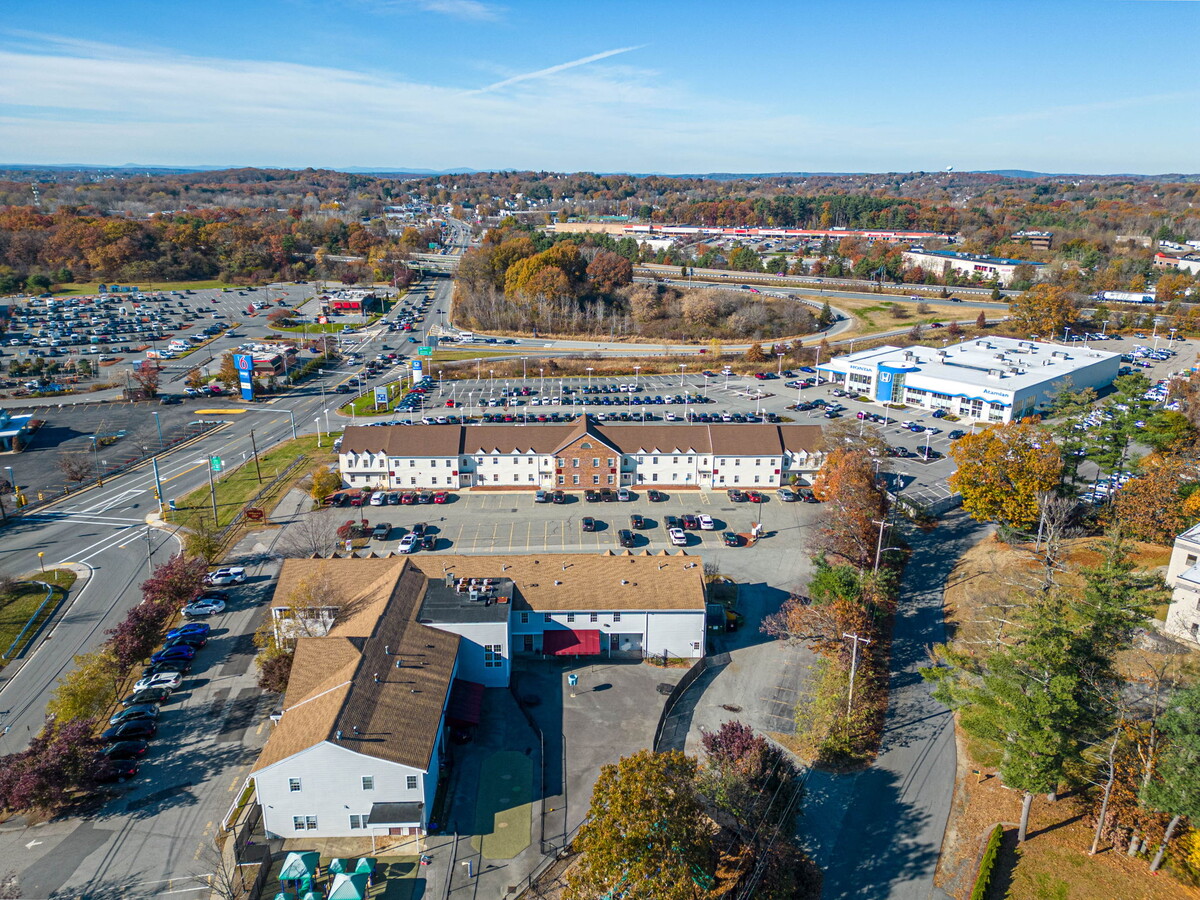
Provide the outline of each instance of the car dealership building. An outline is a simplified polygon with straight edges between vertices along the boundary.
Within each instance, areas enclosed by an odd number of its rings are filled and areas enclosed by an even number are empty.
[[[848,391],[867,396],[878,403],[941,410],[969,420],[1001,424],[1022,418],[1045,406],[1054,394],[1065,385],[1072,390],[1107,387],[1117,377],[1121,355],[1074,345],[1065,345],[990,336],[939,349],[920,346],[904,348],[887,345],[837,357],[818,367],[822,380],[840,384]]]

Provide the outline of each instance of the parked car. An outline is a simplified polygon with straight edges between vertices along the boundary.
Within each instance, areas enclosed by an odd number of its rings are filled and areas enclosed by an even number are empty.
[[[223,585],[243,583],[246,579],[246,575],[244,567],[224,567],[207,574],[204,579],[205,583],[211,585]]]
[[[157,687],[134,692],[121,700],[121,704],[126,707],[136,705],[140,705],[150,703],[162,703],[168,701],[171,695],[171,689],[163,687]]]
[[[632,530],[626,529],[622,529],[618,531],[618,538],[620,546],[626,548],[632,548],[635,544],[635,536]]]
[[[112,727],[102,732],[101,739],[107,743],[136,739],[147,740],[154,738],[157,732],[157,723],[149,719],[138,719],[127,721]]]
[[[420,536],[419,542],[422,549],[428,551],[432,551],[436,549],[437,538],[434,534],[427,532]]]
[[[419,536],[413,533],[409,533],[402,538],[398,546],[398,551],[402,553],[412,553],[417,547]]]
[[[219,601],[227,604],[231,598],[229,593],[223,591],[213,590],[205,590],[195,599],[199,601]]]
[[[534,497],[534,503],[548,503],[550,500],[550,496],[548,492],[544,490],[536,490]]]
[[[630,517],[630,526],[634,529],[642,529],[645,525],[645,519],[639,514],[632,514]]]
[[[195,634],[186,634],[166,639],[163,645],[163,649],[167,649],[178,646],[186,646],[197,650],[206,645],[208,639],[207,635]]]
[[[647,493],[648,502],[661,502],[669,498],[665,493],[655,489],[650,489]]]
[[[169,648],[165,648],[154,653],[150,658],[151,665],[170,661],[188,661],[193,660],[197,652],[195,647],[184,645],[177,645]]]
[[[733,532],[725,531],[722,536],[725,546],[734,547],[740,547],[742,543],[742,537],[738,534]]]
[[[689,530],[699,530],[699,523],[697,517],[692,514],[683,514],[680,519],[680,525],[682,529]]]
[[[585,502],[590,502],[592,503],[600,501],[600,495],[598,491],[591,489],[587,489],[584,493]]]
[[[947,436],[949,440],[954,441],[959,439],[965,436],[967,432],[962,430],[956,429],[949,432]]]
[[[743,492],[737,489],[729,489],[727,492],[728,499],[733,502],[745,502],[746,496]]]
[[[765,496],[759,490],[750,490],[746,492],[746,501],[760,504],[766,502]]]
[[[184,635],[202,635],[207,636],[211,630],[211,626],[205,623],[187,623],[167,631],[166,637],[169,639]]]
[[[798,498],[796,492],[789,488],[784,487],[777,490],[776,495],[778,499],[784,502],[795,502]]]
[[[687,535],[681,528],[676,527],[668,529],[668,536],[673,546],[686,546],[687,542]]]
[[[184,675],[180,672],[159,672],[155,674],[144,676],[134,684],[134,693],[153,688],[163,688],[169,690],[175,690],[182,684]]]
[[[373,540],[386,540],[390,535],[392,528],[391,523],[377,523],[373,528],[371,536]]]
[[[435,491],[432,496],[432,500],[434,504],[445,504],[449,499],[450,495],[444,491]]]
[[[666,515],[663,520],[665,528],[669,531],[672,529],[682,529],[682,523],[679,517],[672,515]]]
[[[109,720],[109,725],[117,725],[123,722],[141,719],[157,719],[160,712],[159,705],[152,703],[130,705],[112,715]]]
[[[800,500],[806,503],[816,503],[820,502],[811,488],[805,487],[799,489],[797,493]]]
[[[183,607],[182,613],[185,618],[199,618],[222,613],[226,609],[226,605],[223,601],[215,600],[198,600]]]
[[[710,531],[715,529],[715,523],[711,516],[704,514],[702,514],[697,517],[698,526],[700,530]]]
[[[630,489],[624,488],[620,488],[617,492],[617,499],[622,502],[630,501],[636,499],[634,494]]]
[[[591,517],[583,517],[581,521],[581,527],[584,532],[595,532],[597,524],[595,519]]]
[[[96,764],[93,776],[98,783],[104,783],[123,782],[137,775],[138,771],[138,764],[131,759],[114,759],[110,757],[101,757]]]
[[[564,491],[560,490],[554,490],[551,496],[552,502],[556,504],[562,504],[566,502],[566,495]]]
[[[149,745],[146,740],[129,740],[111,743],[100,751],[101,756],[110,760],[132,760],[144,755]]]

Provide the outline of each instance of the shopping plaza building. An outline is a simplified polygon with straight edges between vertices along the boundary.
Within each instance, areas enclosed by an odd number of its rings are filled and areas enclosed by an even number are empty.
[[[881,346],[834,358],[818,367],[822,380],[837,383],[849,391],[869,397],[878,403],[941,410],[970,420],[1000,423],[1018,420],[1044,407],[1059,390],[1101,389],[1111,384],[1118,374],[1121,355],[1074,345],[1064,345],[1000,337],[986,337],[943,348]]]

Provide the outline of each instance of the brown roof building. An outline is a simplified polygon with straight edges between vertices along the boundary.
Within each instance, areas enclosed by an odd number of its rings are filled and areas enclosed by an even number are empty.
[[[606,424],[581,416],[569,424],[546,424],[366,426],[347,428],[340,449],[340,467],[345,484],[354,488],[460,490],[474,487],[579,490],[587,488],[653,486],[709,489],[778,487],[796,480],[808,481],[820,466],[820,426],[784,424]]]
[[[701,561],[685,553],[637,554],[626,553],[308,559],[285,561],[275,590],[276,610],[302,616],[288,602],[318,578],[341,587],[341,596],[327,598],[336,611],[325,635],[297,637],[290,681],[272,732],[252,772],[268,833],[287,838],[424,832],[437,787],[448,726],[467,728],[478,722],[484,688],[507,686],[513,654],[639,658],[647,654],[698,659],[705,649],[705,591]]]

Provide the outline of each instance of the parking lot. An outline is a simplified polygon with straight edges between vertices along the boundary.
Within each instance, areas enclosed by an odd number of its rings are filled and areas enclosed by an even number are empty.
[[[742,553],[761,554],[763,549],[802,548],[805,534],[818,521],[820,505],[780,501],[773,492],[764,493],[762,503],[731,502],[725,492],[669,491],[662,502],[650,502],[645,491],[638,489],[630,502],[586,502],[581,495],[569,495],[568,503],[535,503],[533,491],[454,494],[450,502],[437,505],[334,508],[322,513],[337,523],[363,516],[372,526],[384,521],[394,527],[386,541],[371,541],[368,548],[377,552],[398,551],[399,543],[415,523],[425,523],[436,539],[433,552],[476,553],[623,551],[617,533],[624,528],[634,532],[633,552],[675,552],[681,549],[706,556]],[[713,530],[685,529],[686,545],[673,545],[666,532],[667,516],[678,517],[708,515],[713,521]],[[725,531],[748,535],[754,522],[761,522],[763,537],[755,547],[726,547],[723,537]],[[643,516],[643,528],[632,529],[630,515]],[[584,531],[583,518],[595,519],[595,531]]]

